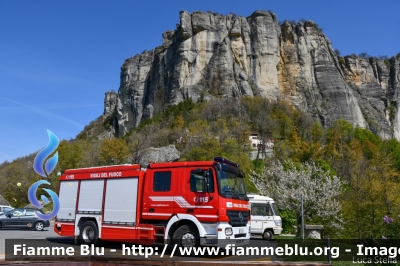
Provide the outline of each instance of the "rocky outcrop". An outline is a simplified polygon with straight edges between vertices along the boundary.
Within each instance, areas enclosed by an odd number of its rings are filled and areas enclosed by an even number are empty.
[[[389,92],[392,96],[392,104],[391,109],[394,112],[390,114],[393,115],[393,126],[394,136],[398,139],[400,139],[400,54],[397,55],[397,56],[390,59],[390,76],[389,80],[390,88],[390,92]]]
[[[343,118],[358,126],[370,129],[386,138],[394,136],[400,139],[400,115],[398,106],[400,59],[398,55],[385,62],[376,58],[362,58],[355,56],[338,57],[333,49],[330,41],[312,21],[279,24],[276,15],[269,11],[256,11],[248,18],[232,15],[225,16],[207,12],[198,12],[189,13],[183,10],[180,14],[180,22],[175,30],[162,33],[163,42],[161,46],[126,60],[121,69],[121,81],[117,97],[110,93],[106,94],[105,113],[114,115],[113,126],[116,135],[123,135],[132,128],[138,126],[141,121],[163,110],[166,106],[176,104],[189,97],[195,101],[200,98],[223,97],[261,96],[274,100],[285,100],[320,120],[325,127],[339,118]]]
[[[389,85],[389,69],[382,60],[379,60],[375,58],[361,58],[354,55],[344,57],[344,61],[341,65],[345,79],[352,88],[357,97],[361,109],[368,126],[371,130],[385,138],[389,138],[393,136],[393,129],[392,124],[393,120],[390,115],[390,108],[392,105],[392,97],[388,91]]]
[[[170,162],[177,161],[180,157],[180,153],[173,144],[165,147],[155,148],[151,147],[140,152],[140,159],[138,163],[142,165],[146,165],[150,163],[165,162]]]
[[[104,105],[104,109],[103,116],[106,117],[107,117],[113,114],[113,113],[116,109],[118,95],[117,94],[113,89],[112,91],[108,92],[105,93]]]

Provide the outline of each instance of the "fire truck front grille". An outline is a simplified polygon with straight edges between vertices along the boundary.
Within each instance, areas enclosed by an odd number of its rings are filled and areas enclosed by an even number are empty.
[[[249,216],[249,212],[239,211],[227,211],[227,215],[229,218],[229,224],[234,227],[245,226],[247,225],[248,220]]]

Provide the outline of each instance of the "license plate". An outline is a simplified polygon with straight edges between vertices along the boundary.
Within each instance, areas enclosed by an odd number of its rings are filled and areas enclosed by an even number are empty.
[[[240,229],[239,232],[240,234],[244,233],[244,229]]]

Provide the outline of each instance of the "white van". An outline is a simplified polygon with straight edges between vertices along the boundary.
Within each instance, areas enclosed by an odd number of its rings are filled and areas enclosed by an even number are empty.
[[[251,235],[261,235],[265,239],[272,239],[273,235],[277,235],[281,234],[282,230],[282,221],[275,203],[273,199],[269,197],[252,194],[248,194],[249,202],[249,207],[251,214],[251,218],[250,231]]]

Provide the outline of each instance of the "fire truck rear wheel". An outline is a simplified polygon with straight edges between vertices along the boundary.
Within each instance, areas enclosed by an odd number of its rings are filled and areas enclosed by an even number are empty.
[[[93,221],[86,221],[80,226],[80,230],[79,239],[81,244],[96,244],[98,241],[98,229],[96,225]]]
[[[173,236],[173,240],[174,244],[178,244],[178,246],[183,247],[194,247],[199,245],[199,238],[196,227],[192,225],[181,225],[175,232]]]

